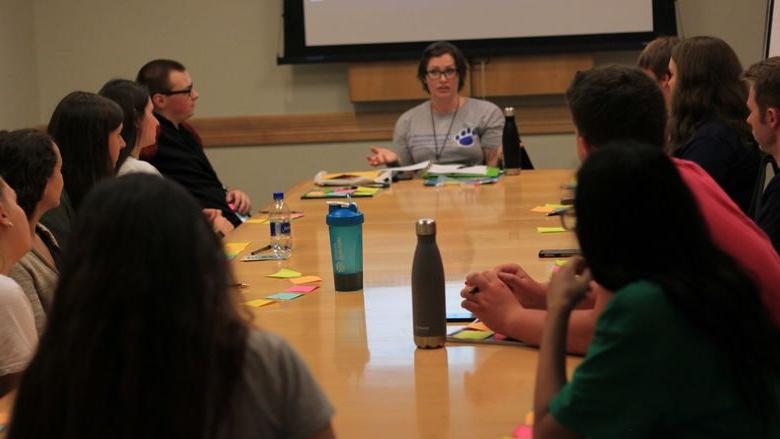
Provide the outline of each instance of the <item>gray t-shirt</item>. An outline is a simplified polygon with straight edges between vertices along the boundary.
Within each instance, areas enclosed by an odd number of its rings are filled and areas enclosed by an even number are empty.
[[[429,160],[437,163],[484,164],[483,149],[497,149],[501,144],[504,122],[503,112],[494,104],[486,101],[470,98],[466,98],[456,113],[444,114],[433,112],[429,100],[403,113],[396,123],[393,140],[395,151],[402,166],[413,164]],[[434,140],[434,124],[436,136]]]
[[[330,404],[302,360],[284,340],[277,336],[264,331],[251,330],[249,335],[243,371],[230,412],[232,416],[232,431],[222,431],[220,438],[243,439],[272,438],[308,439],[328,425],[334,413],[334,409]]]

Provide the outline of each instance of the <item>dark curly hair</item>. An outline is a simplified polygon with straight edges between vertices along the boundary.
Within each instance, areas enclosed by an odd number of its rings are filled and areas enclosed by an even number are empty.
[[[15,189],[17,196],[17,202],[29,219],[42,197],[49,179],[53,174],[57,159],[52,138],[45,133],[32,129],[23,129],[12,131],[0,131],[0,174],[5,180],[7,184]]]

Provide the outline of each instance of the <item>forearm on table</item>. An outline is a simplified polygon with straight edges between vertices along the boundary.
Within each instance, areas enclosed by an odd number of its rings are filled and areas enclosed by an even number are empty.
[[[497,166],[499,157],[499,147],[493,148],[483,148],[483,153],[485,160],[486,166]]]
[[[519,307],[512,312],[505,328],[501,332],[505,335],[539,347],[542,343],[542,338],[547,312],[543,310],[530,309]],[[598,316],[596,309],[590,310],[573,311],[570,316],[568,326],[568,331],[565,346],[567,352],[572,354],[584,355],[592,339],[596,320]]]

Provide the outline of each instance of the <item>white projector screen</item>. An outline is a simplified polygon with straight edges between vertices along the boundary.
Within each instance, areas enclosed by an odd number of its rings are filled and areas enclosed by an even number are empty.
[[[449,40],[511,38],[653,32],[653,0],[394,0],[304,0],[305,41],[307,46],[319,46]]]

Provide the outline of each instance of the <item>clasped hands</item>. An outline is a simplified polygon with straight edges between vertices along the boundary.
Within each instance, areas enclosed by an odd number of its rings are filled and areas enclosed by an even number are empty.
[[[506,328],[513,320],[514,313],[523,308],[571,311],[576,308],[593,308],[594,297],[591,286],[592,278],[582,257],[575,257],[553,274],[548,285],[538,282],[531,277],[517,264],[503,264],[491,270],[471,273],[466,277],[464,289],[461,291],[462,307],[472,312],[490,328],[501,333],[508,332]],[[474,286],[479,291],[474,293]]]

